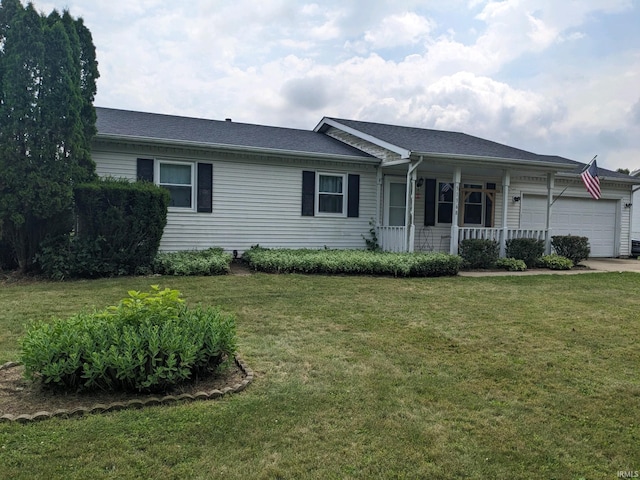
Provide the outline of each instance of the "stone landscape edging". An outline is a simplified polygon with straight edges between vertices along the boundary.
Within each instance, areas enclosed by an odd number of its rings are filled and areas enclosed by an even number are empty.
[[[107,404],[95,404],[90,407],[81,406],[71,409],[59,409],[52,412],[40,411],[33,414],[21,414],[17,415],[7,414],[0,416],[0,423],[9,422],[28,423],[58,417],[68,418],[73,417],[78,417],[88,414],[103,413],[133,408],[139,408],[150,406],[171,404],[184,401],[211,400],[220,398],[226,395],[241,392],[254,380],[254,373],[239,356],[234,356],[234,362],[246,376],[242,381],[231,386],[220,389],[215,389],[207,392],[201,391],[191,394],[168,395],[161,397],[152,396],[141,399],[136,399],[120,402],[114,402]],[[0,366],[0,370],[11,368],[22,364],[18,362],[8,362]]]

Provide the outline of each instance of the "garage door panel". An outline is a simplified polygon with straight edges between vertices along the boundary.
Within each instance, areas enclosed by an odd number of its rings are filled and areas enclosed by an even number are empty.
[[[557,199],[552,208],[551,226],[553,235],[567,235],[586,236],[589,240],[592,257],[610,257],[615,255],[616,201],[606,200],[579,199],[569,197]],[[521,228],[544,228],[546,221],[546,197],[530,195],[523,195],[521,210]]]

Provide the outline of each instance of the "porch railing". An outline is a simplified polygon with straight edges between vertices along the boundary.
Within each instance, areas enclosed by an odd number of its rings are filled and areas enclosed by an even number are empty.
[[[496,228],[480,228],[460,227],[458,236],[459,242],[465,240],[470,239],[474,239],[493,240],[499,242],[501,237],[502,229]]]
[[[379,244],[384,251],[393,252],[402,252],[406,251],[406,229],[402,226],[377,226],[376,231]],[[460,227],[458,230],[458,242],[467,239],[485,239],[492,240],[501,243],[503,228],[490,228]],[[507,229],[506,238],[504,241],[517,238],[533,238],[539,240],[546,240],[546,229]],[[446,251],[450,250],[447,245]]]
[[[378,226],[376,229],[376,234],[378,239],[378,243],[384,251],[391,252],[402,252],[406,251],[406,228],[403,226]]]
[[[467,239],[486,239],[500,242],[502,234],[502,228],[481,228],[459,227],[459,241]],[[545,240],[546,236],[546,229],[507,229],[506,240],[521,238],[532,238],[538,240]]]

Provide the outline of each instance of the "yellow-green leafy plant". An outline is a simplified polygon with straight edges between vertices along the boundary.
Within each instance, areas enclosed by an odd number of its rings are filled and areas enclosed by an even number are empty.
[[[69,318],[36,323],[29,328],[21,341],[22,357],[27,378],[41,381],[45,385],[74,391],[93,390],[114,390],[148,392],[167,391],[185,381],[214,372],[236,352],[235,317],[222,313],[218,308],[206,307],[188,308],[177,290],[152,286],[149,292],[128,291],[128,296],[115,305],[94,313],[80,313]]]

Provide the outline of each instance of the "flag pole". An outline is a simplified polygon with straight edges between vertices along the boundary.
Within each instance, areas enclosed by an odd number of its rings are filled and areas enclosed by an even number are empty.
[[[564,188],[560,194],[555,197],[551,204],[551,206],[564,194],[567,189],[569,185],[566,185],[568,186]],[[587,170],[590,166],[596,159],[597,157],[597,153],[592,159],[586,166],[582,171],[581,173]]]

